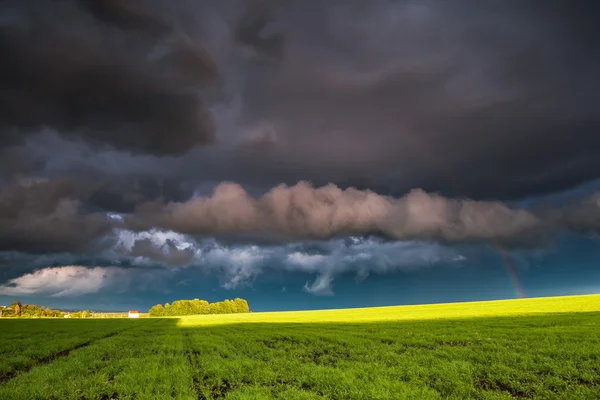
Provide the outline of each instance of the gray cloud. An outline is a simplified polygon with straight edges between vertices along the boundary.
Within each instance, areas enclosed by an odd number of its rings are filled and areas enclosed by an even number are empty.
[[[396,242],[385,242],[380,239],[352,237],[348,239],[334,239],[321,244],[298,243],[282,246],[260,247],[254,246],[220,247],[210,249],[203,265],[207,268],[216,268],[224,280],[223,287],[230,289],[250,283],[260,275],[275,271],[300,272],[314,276],[314,280],[306,282],[302,290],[314,295],[329,296],[334,294],[333,283],[336,277],[341,274],[354,274],[357,280],[364,280],[371,274],[386,274],[403,271],[405,272],[435,266],[460,266],[465,259],[457,249],[436,244],[418,241]]]
[[[92,0],[77,0],[80,4],[94,15],[98,19],[115,25],[124,29],[133,29],[142,31],[148,34],[159,36],[168,33],[171,29],[166,21],[161,20],[158,16],[151,15],[134,3],[126,0],[105,0],[100,2]]]
[[[334,294],[332,287],[333,276],[329,274],[320,274],[312,284],[307,281],[303,289],[307,293],[319,296],[333,296]]]
[[[142,239],[136,241],[132,247],[128,255],[132,257],[142,257],[171,265],[185,265],[191,263],[194,252],[191,248],[178,249],[172,241],[168,241],[159,247],[152,243],[151,239]]]
[[[50,181],[21,178],[16,185],[0,187],[0,250],[14,250],[35,253],[70,251],[93,251],[95,241],[100,240],[111,231],[111,223],[104,213],[90,213],[83,209],[81,200],[85,198],[86,192],[69,180]]]
[[[594,133],[600,126],[598,114],[591,105],[597,102],[598,79],[593,76],[599,59],[591,53],[593,40],[585,26],[591,27],[589,17],[554,3],[539,9],[507,3],[500,7],[491,2],[463,2],[451,5],[443,2],[357,2],[334,6],[307,4],[290,6],[281,18],[281,24],[287,27],[286,57],[263,87],[249,93],[245,112],[271,121],[285,147],[280,148],[279,172],[261,171],[266,176],[279,175],[279,181],[295,180],[294,172],[302,169],[305,178],[322,185],[328,181],[398,193],[417,187],[459,196],[512,198],[523,194],[550,191],[580,182],[598,170],[599,138]],[[557,179],[557,168],[570,177]],[[264,180],[262,173],[248,179]]]
[[[154,187],[156,200],[137,204],[136,199],[155,196],[143,193],[133,185],[129,204],[135,204],[132,212],[108,213],[95,210],[98,205],[110,203],[110,187],[101,182],[83,182],[69,179],[55,180],[22,176],[9,186],[0,186],[0,250],[39,254],[63,252],[105,256],[108,249],[119,248],[109,259],[142,259],[160,264],[187,265],[195,260],[194,240],[186,239],[187,235],[198,238],[217,237],[223,244],[250,243],[260,246],[307,240],[326,241],[335,237],[376,235],[394,241],[422,240],[448,244],[469,243],[495,243],[510,247],[547,247],[560,229],[588,233],[600,230],[600,210],[597,193],[562,205],[541,204],[529,209],[495,201],[478,201],[467,199],[453,199],[415,189],[399,199],[353,188],[343,190],[332,184],[316,188],[305,182],[289,187],[282,184],[259,196],[252,196],[237,184],[225,183],[217,186],[214,192],[204,194],[187,201],[164,203],[160,182]],[[126,205],[123,199],[115,199],[116,204]]]
[[[240,286],[250,285],[261,275],[276,272],[298,272],[317,277],[314,282],[307,282],[303,289],[309,293],[317,295],[333,295],[332,283],[337,275],[347,273],[355,274],[358,280],[364,280],[371,274],[383,274],[400,271],[409,271],[444,264],[459,266],[465,259],[456,248],[420,241],[387,242],[373,237],[366,238],[356,237],[315,242],[295,242],[284,244],[258,246],[251,244],[227,244],[210,239],[197,240],[192,237],[164,231],[153,231],[139,233],[124,232],[119,242],[122,247],[133,249],[141,240],[153,246],[154,252],[145,252],[144,256],[156,257],[158,261],[172,264],[179,258],[168,257],[170,252],[164,249],[166,242],[176,248],[193,255],[187,264],[177,265],[199,269],[208,274],[219,276],[225,289],[234,289]]]
[[[544,207],[544,212],[548,219],[557,221],[567,228],[577,232],[590,233],[598,233],[600,230],[600,193],[594,193],[579,201],[567,204],[563,207],[556,209],[552,209],[548,207]]]
[[[540,244],[558,227],[586,233],[597,229],[594,201],[546,210],[526,210],[507,201],[567,189],[599,177],[600,165],[598,51],[596,3],[460,1],[329,1],[325,2],[265,1],[206,2],[138,0],[27,2],[5,0],[0,21],[0,49],[4,56],[0,68],[0,184],[2,249],[39,253],[91,249],[99,239],[111,244],[122,222],[107,218],[105,212],[120,213],[132,229],[166,228],[196,235],[216,235],[233,243],[240,237],[255,244],[373,233],[400,240],[432,240],[455,243],[496,241],[509,245]],[[184,264],[188,253],[169,246],[159,251],[142,238],[132,253],[169,263],[170,254]],[[56,183],[67,177],[70,187],[63,189]],[[319,190],[296,183],[310,180]],[[239,182],[244,189],[225,182]]]
[[[279,59],[283,57],[284,47],[285,43],[284,36],[281,32],[268,32],[269,24],[274,19],[273,10],[278,1],[271,0],[246,0],[247,5],[244,12],[237,22],[235,29],[235,39],[244,45],[249,46],[260,54]]]
[[[213,181],[235,181],[260,191],[284,182],[290,185],[305,179],[319,186],[331,182],[341,187],[352,186],[398,197],[416,187],[454,197],[509,200],[566,189],[598,177],[600,144],[596,131],[600,126],[597,112],[598,90],[595,20],[598,7],[591,3],[571,4],[552,1],[539,6],[525,2],[461,1],[450,6],[444,1],[344,2],[245,1],[218,3],[140,1],[135,3],[113,0],[109,2],[56,2],[44,25],[32,20],[33,6],[11,3],[14,10],[1,26],[7,47],[31,41],[32,45],[18,47],[16,62],[26,55],[52,62],[49,71],[64,75],[85,60],[118,69],[96,92],[79,86],[73,92],[83,99],[19,108],[30,112],[7,112],[19,104],[60,97],[58,91],[50,91],[40,99],[30,95],[6,99],[3,141],[23,137],[10,129],[18,118],[33,126],[39,126],[39,113],[65,116],[57,122],[74,120],[81,129],[57,129],[69,124],[44,122],[64,135],[124,149],[113,153],[109,169],[121,171],[117,175],[160,176],[187,188]],[[56,31],[60,15],[70,16],[81,43],[64,42],[66,56],[46,60],[44,43],[54,36],[28,40],[29,30],[18,31],[19,21]],[[80,157],[55,149],[39,153],[33,161],[10,169],[47,170],[58,163],[71,174],[92,168],[102,171],[95,151]],[[48,87],[35,83],[41,74],[23,75],[30,69],[14,68],[23,77],[18,90]],[[215,128],[214,134],[193,134],[197,117]],[[179,158],[140,157],[141,153],[175,154],[190,151]],[[82,94],[95,93],[113,102],[95,103]],[[92,127],[121,120],[127,122],[96,130]],[[192,112],[202,96],[204,111]],[[191,149],[215,139],[214,146]],[[68,86],[78,84],[69,74]],[[52,104],[60,105],[54,114]]]
[[[128,2],[113,0],[105,2],[66,1],[33,2],[10,1],[2,3],[5,16],[0,23],[0,50],[3,55],[0,104],[3,112],[0,122],[3,145],[18,143],[28,134],[36,133],[43,127],[55,128],[61,135],[82,139],[96,145],[106,145],[137,153],[148,153],[161,155],[183,153],[195,146],[212,142],[214,138],[214,128],[211,115],[197,95],[198,83],[209,81],[217,75],[216,65],[198,45],[175,33],[174,28],[148,11]]]
[[[232,290],[251,284],[262,275],[280,272],[302,273],[315,280],[295,288],[316,295],[333,295],[333,281],[340,274],[355,274],[357,279],[364,280],[370,274],[384,274],[401,271],[407,271],[438,265],[451,265],[460,266],[464,258],[456,249],[426,242],[387,242],[373,238],[361,238],[339,239],[317,243],[298,242],[284,245],[261,246],[247,245],[225,245],[212,240],[197,240],[170,232],[153,231],[138,234],[123,232],[114,254],[109,252],[92,264],[77,264],[77,260],[66,254],[32,258],[22,254],[13,254],[11,260],[26,266],[12,272],[9,278],[0,277],[0,295],[24,295],[41,294],[57,296],[73,296],[107,289],[128,288],[133,281],[145,282],[154,277],[176,277],[179,269],[168,263],[182,259],[168,257],[170,251],[163,245],[170,242],[175,249],[185,247],[192,257],[187,264],[177,266],[191,268],[219,278],[223,288]],[[141,255],[146,261],[122,262],[129,257],[137,258],[141,254],[134,248],[141,242],[153,246],[152,251],[145,248]],[[151,258],[155,258],[163,268],[151,268],[148,263]],[[109,265],[109,267],[100,267],[96,265]],[[180,286],[186,283],[178,281]],[[127,254],[126,250],[134,250]],[[115,256],[122,257],[118,261]]]
[[[163,174],[190,185],[211,181],[235,181],[262,190],[283,183],[292,185],[301,180],[309,180],[320,186],[331,182],[341,187],[352,186],[398,197],[416,187],[454,197],[509,200],[561,190],[598,177],[600,144],[596,131],[600,126],[596,108],[599,83],[595,72],[600,62],[594,51],[593,9],[553,2],[538,8],[528,4],[463,1],[451,6],[441,1],[415,2],[241,2],[237,8],[232,5],[189,8],[202,30],[193,38],[201,38],[220,67],[219,95],[210,100],[219,142],[213,147],[196,149],[175,163],[170,160],[147,161],[145,168],[150,170],[161,164]],[[282,37],[284,57],[274,57],[260,48],[262,42],[245,42],[236,37],[236,28],[250,17],[254,31],[248,38]]]
[[[207,274],[219,277],[223,288],[230,289],[252,284],[261,275],[280,272],[303,273],[311,276],[304,286],[297,288],[314,295],[327,296],[334,294],[334,280],[341,274],[354,274],[359,282],[370,275],[415,270],[437,265],[460,266],[472,255],[472,248],[461,246],[464,241],[482,240],[496,244],[510,237],[502,235],[523,234],[523,222],[531,218],[542,227],[561,225],[572,230],[596,233],[600,226],[595,223],[598,212],[597,194],[578,202],[550,209],[538,209],[535,214],[521,210],[512,210],[499,203],[450,200],[417,192],[413,197],[394,199],[370,194],[383,204],[389,202],[392,214],[398,211],[404,218],[392,217],[363,223],[395,228],[403,235],[402,240],[386,240],[373,236],[351,236],[340,238],[295,241],[288,237],[289,243],[241,244],[156,229],[138,232],[125,230],[118,224],[110,247],[106,247],[92,258],[77,258],[67,253],[33,258],[15,255],[7,258],[7,262],[24,266],[18,271],[12,271],[9,280],[16,282],[17,278],[27,276],[20,287],[31,281],[37,282],[42,273],[30,273],[50,266],[73,265],[113,265],[121,268],[177,270],[182,267],[197,269]],[[333,198],[313,193],[309,196],[302,191],[319,191],[305,186],[294,196],[311,205],[312,221],[321,221],[310,229],[334,226],[341,223],[323,210],[323,200],[326,204]],[[328,205],[354,223],[358,220],[345,213],[349,208],[339,205],[348,201],[344,192],[333,190],[337,195],[337,207],[330,201]],[[514,254],[540,254],[541,248],[522,250]],[[372,204],[354,204],[355,209],[375,209]],[[234,210],[240,205],[226,202],[225,209]],[[304,233],[308,232],[310,218],[302,223]],[[7,293],[16,285],[4,285]],[[294,219],[286,222],[298,224],[300,220]],[[33,187],[40,183],[25,182]],[[302,208],[291,214],[300,215]],[[457,236],[442,238],[442,234]],[[454,241],[454,245],[439,242]],[[354,193],[350,198],[355,199],[359,194]],[[250,200],[258,204],[264,200]],[[228,223],[216,225],[230,227]],[[476,233],[484,238],[475,238]]]
[[[101,290],[109,288],[122,291],[128,287],[132,278],[130,271],[121,268],[111,267],[100,267],[88,268],[81,266],[61,266],[63,267],[43,268],[10,280],[5,284],[0,285],[0,295],[10,296],[31,295],[45,295],[53,297],[67,297],[95,293]]]

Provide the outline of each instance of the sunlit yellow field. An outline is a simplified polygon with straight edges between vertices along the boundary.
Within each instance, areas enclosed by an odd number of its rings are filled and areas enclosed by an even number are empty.
[[[364,308],[329,310],[277,312],[263,312],[243,314],[206,315],[179,317],[178,326],[189,326],[223,324],[240,323],[263,323],[268,322],[279,323],[342,322],[365,322],[448,319],[478,317],[511,316],[537,314],[600,311],[600,294],[588,295],[523,299],[439,304]]]

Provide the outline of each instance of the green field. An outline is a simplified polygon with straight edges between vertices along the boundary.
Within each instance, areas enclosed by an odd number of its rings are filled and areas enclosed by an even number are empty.
[[[523,398],[554,399],[600,399],[600,295],[486,302],[339,310],[215,315],[174,318],[65,320],[59,319],[0,319],[0,399],[394,399],[500,399]]]

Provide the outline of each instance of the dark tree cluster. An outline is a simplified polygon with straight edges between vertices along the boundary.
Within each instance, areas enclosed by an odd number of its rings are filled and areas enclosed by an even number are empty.
[[[192,315],[215,314],[248,313],[250,310],[246,300],[239,298],[232,300],[227,299],[221,302],[210,303],[205,300],[196,299],[190,300],[176,300],[171,304],[167,303],[164,305],[158,304],[149,309],[149,316],[179,316]]]
[[[45,307],[36,305],[28,304],[23,304],[19,301],[17,301],[12,303],[9,307],[7,307],[0,309],[1,314],[0,315],[2,317],[17,317],[21,318],[48,317],[62,317],[66,314],[61,311],[52,309]]]

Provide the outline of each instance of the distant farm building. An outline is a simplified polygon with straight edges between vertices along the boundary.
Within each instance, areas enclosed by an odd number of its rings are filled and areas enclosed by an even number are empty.
[[[130,310],[128,313],[128,317],[131,318],[139,318],[139,312],[135,310]]]

